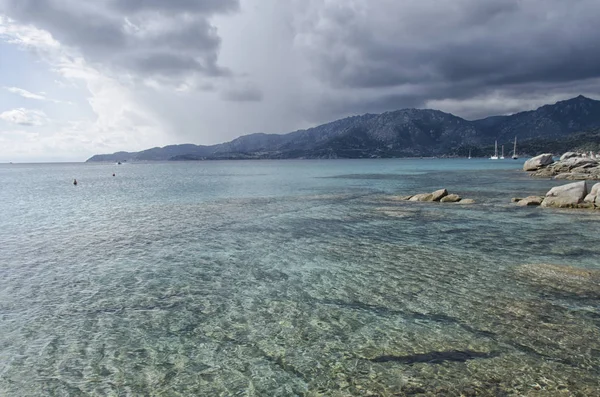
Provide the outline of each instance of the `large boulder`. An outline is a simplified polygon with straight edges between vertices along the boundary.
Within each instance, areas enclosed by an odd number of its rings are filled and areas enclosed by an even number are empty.
[[[592,188],[589,193],[584,199],[584,203],[587,203],[592,204],[598,207],[600,207],[600,183],[596,183]]]
[[[553,188],[547,193],[542,205],[544,207],[573,208],[578,207],[578,204],[582,203],[587,194],[587,188],[585,180],[580,182],[577,182],[559,186]]]
[[[570,158],[577,157],[581,157],[580,154],[579,154],[575,152],[566,152],[560,157],[560,161],[562,161]]]
[[[532,158],[526,161],[523,167],[524,171],[535,171],[548,165],[553,163],[553,155],[547,153]]]
[[[442,189],[435,191],[431,194],[433,195],[432,201],[440,201],[440,200],[448,195],[448,191],[445,189]]]

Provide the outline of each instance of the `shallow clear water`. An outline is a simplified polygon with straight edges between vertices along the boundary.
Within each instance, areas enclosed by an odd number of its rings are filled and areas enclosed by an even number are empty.
[[[559,182],[531,179],[520,170],[522,161],[389,159],[379,160],[204,162],[140,164],[70,164],[0,165],[0,395],[13,396],[192,396],[335,396],[450,395],[597,395],[600,375],[600,294],[557,293],[518,275],[520,264],[554,263],[598,270],[600,212],[516,207],[509,198],[544,193]],[[431,191],[442,187],[478,202],[473,205],[398,202],[393,196]]]

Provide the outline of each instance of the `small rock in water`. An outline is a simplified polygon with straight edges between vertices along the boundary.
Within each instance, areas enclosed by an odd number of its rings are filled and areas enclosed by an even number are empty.
[[[449,194],[441,199],[440,201],[444,203],[448,202],[449,203],[453,203],[461,201],[461,197],[459,195],[455,194]]]
[[[537,196],[530,196],[518,201],[518,205],[521,206],[537,206],[541,205],[544,199],[543,197]]]
[[[433,194],[431,193],[424,193],[422,194],[417,194],[413,196],[408,200],[411,201],[418,201],[422,202],[429,201],[433,201]]]
[[[460,204],[475,204],[475,200],[473,199],[463,199],[458,202]]]

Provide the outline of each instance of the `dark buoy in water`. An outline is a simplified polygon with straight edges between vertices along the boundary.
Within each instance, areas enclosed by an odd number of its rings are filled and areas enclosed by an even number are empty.
[[[74,185],[76,186],[78,183],[76,179],[74,179],[73,184]]]
[[[112,175],[114,178],[116,176],[114,172]]]

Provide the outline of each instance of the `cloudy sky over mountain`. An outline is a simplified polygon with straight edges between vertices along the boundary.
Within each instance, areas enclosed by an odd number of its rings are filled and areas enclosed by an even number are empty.
[[[600,98],[600,31],[597,27],[600,3],[595,0],[255,0],[0,0],[0,161],[26,161],[83,160],[95,153],[142,149],[176,143],[216,144],[252,132],[282,133],[359,113],[378,112],[408,107],[434,107],[469,119],[514,112],[582,94]]]

